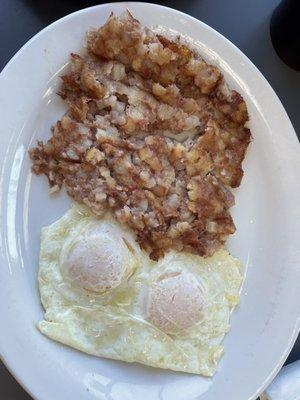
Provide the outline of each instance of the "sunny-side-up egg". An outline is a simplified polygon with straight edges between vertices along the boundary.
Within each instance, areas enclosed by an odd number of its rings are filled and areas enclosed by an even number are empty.
[[[211,257],[205,259],[199,256],[183,253],[170,252],[157,262],[150,260],[147,254],[139,248],[132,233],[124,226],[115,221],[109,214],[98,218],[83,206],[74,205],[61,219],[42,230],[39,277],[39,284],[42,303],[46,312],[43,320],[38,325],[41,332],[53,339],[93,355],[131,362],[137,362],[156,367],[211,376],[216,371],[218,362],[223,352],[222,340],[229,328],[230,312],[239,301],[239,291],[242,281],[241,264],[225,250],[220,250]]]

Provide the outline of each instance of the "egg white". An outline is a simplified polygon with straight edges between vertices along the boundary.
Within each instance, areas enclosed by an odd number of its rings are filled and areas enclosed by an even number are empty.
[[[170,252],[157,263],[149,259],[148,255],[139,248],[132,233],[126,228],[118,223],[109,215],[97,217],[86,208],[75,204],[61,219],[42,230],[39,275],[39,285],[42,303],[45,309],[44,320],[39,323],[38,327],[42,333],[53,339],[93,355],[131,362],[139,362],[150,366],[211,376],[216,372],[218,362],[223,352],[222,340],[229,328],[230,311],[239,303],[239,292],[242,281],[241,263],[235,259],[225,250],[220,250],[211,257],[205,259],[199,256],[183,253]],[[126,264],[127,273],[121,284],[104,293],[94,293],[73,285],[62,274],[60,262],[62,255],[74,240],[78,238],[91,224],[100,225],[111,224],[115,233],[116,252],[121,239],[125,239],[128,249]],[[147,303],[149,299],[149,292],[164,273],[185,274],[198,284],[203,296],[203,306],[201,320],[186,329],[167,333],[152,323],[147,314]]]

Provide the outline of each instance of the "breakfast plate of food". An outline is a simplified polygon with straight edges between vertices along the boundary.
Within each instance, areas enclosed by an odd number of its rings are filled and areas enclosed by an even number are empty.
[[[55,398],[133,400],[247,400],[256,399],[283,364],[299,332],[299,302],[300,278],[297,236],[300,232],[299,144],[292,126],[276,94],[253,64],[233,45],[210,27],[189,16],[169,8],[147,3],[110,3],[89,8],[67,16],[47,27],[27,43],[6,66],[0,75],[1,135],[1,303],[2,326],[0,345],[1,357],[13,374],[34,398],[48,400]]]

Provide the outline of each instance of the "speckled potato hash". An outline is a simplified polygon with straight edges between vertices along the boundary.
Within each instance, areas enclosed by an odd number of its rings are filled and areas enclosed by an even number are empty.
[[[212,255],[236,229],[229,210],[235,201],[231,189],[239,186],[243,175],[242,164],[251,135],[245,124],[248,120],[247,107],[241,95],[229,88],[217,67],[208,64],[193,50],[181,43],[180,37],[172,41],[142,26],[128,11],[120,18],[112,14],[104,25],[98,29],[88,32],[86,56],[72,54],[69,70],[62,78],[62,86],[59,93],[68,106],[68,112],[52,127],[52,137],[45,143],[39,142],[30,152],[34,173],[47,175],[52,192],[57,192],[64,184],[69,195],[78,202],[85,204],[97,214],[110,210],[120,222],[130,227],[135,233],[140,246],[148,251],[153,259],[157,259],[170,249],[189,252],[205,256]]]

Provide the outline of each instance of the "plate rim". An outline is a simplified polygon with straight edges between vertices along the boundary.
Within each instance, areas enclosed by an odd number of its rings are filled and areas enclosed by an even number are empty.
[[[55,27],[55,26],[76,15],[90,11],[104,8],[110,5],[125,8],[134,6],[151,7],[162,9],[175,14],[180,15],[187,20],[191,20],[198,24],[203,25],[206,29],[210,31],[220,39],[224,41],[241,57],[245,60],[247,64],[263,82],[280,108],[282,115],[289,127],[284,133],[285,137],[290,141],[289,145],[299,145],[298,137],[287,113],[280,99],[268,81],[252,61],[232,42],[216,30],[201,20],[174,8],[158,4],[147,2],[141,2],[128,1],[124,2],[108,2],[80,9],[64,16],[53,22],[38,32],[23,45],[12,57],[6,64],[0,73],[0,84],[6,72],[18,57],[39,37]],[[294,329],[289,341],[286,346],[285,350],[276,365],[259,388],[248,400],[253,400],[262,393],[264,389],[268,386],[279,371],[289,354],[300,332],[300,315],[294,325]],[[13,367],[9,359],[9,351],[4,350],[4,346],[0,341],[0,358],[4,365],[14,378],[33,399],[38,399],[37,394],[34,393],[34,388],[28,386],[26,382],[19,377],[16,371],[16,367]]]

